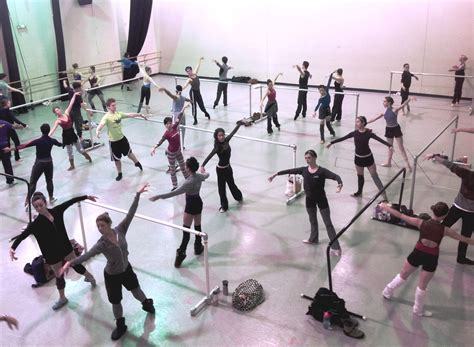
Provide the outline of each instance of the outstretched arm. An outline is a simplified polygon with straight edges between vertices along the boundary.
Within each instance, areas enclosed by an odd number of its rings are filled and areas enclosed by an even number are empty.
[[[127,114],[123,114],[123,118],[141,118],[146,120],[148,119],[147,116],[146,116],[141,113],[125,113]]]
[[[371,138],[372,138],[381,143],[385,145],[390,148],[394,147],[389,143],[376,135],[375,133],[371,132]]]
[[[182,88],[183,92],[192,82],[192,79],[190,78],[188,78]]]
[[[17,92],[23,94],[24,96],[24,92],[20,90],[10,86],[9,84],[6,84],[8,89],[13,92]]]
[[[163,92],[169,97],[174,100],[177,100],[178,98],[178,96],[172,93],[167,89],[163,87],[161,87],[160,89],[159,87],[159,92]]]
[[[302,175],[303,171],[306,168],[304,167],[300,167],[298,168],[294,168],[280,171],[274,174],[267,179],[269,180],[267,181],[272,182],[275,177],[281,175],[294,174],[298,174]]]
[[[97,197],[96,196],[88,195],[83,195],[71,199],[55,207],[54,208],[54,209],[63,213],[64,213],[65,210],[71,206],[76,203],[87,199],[95,202],[97,199]]]
[[[367,121],[367,124],[374,122],[382,117],[383,117],[384,114],[381,114],[377,116],[376,117],[371,119]]]
[[[52,137],[57,128],[59,124],[59,120],[56,120],[53,127],[50,131],[48,135],[50,137]]]
[[[398,211],[390,207],[385,203],[378,204],[382,210],[391,213],[389,214],[404,221],[407,223],[420,229],[423,220],[415,217],[410,217],[401,213]]]
[[[329,148],[334,144],[344,141],[352,137],[354,137],[354,132],[356,131],[353,131],[344,136],[334,140],[329,143],[326,147]]]
[[[450,228],[446,227],[445,227],[444,231],[444,235],[452,238],[459,241],[470,244],[470,245],[474,245],[474,239],[465,237],[465,236],[459,234]]]
[[[148,189],[149,185],[150,184],[146,183],[142,185],[141,185],[137,191],[135,197],[129,210],[125,218],[120,222],[116,228],[116,231],[120,233],[120,232],[126,234],[130,224],[135,214],[138,207],[138,205],[141,193],[146,192]]]
[[[195,69],[194,68],[194,73],[197,75],[199,71],[201,64],[201,63],[204,59],[204,57],[201,57],[198,62]]]
[[[278,73],[273,81],[273,84],[276,84],[279,77],[283,75],[283,73]]]
[[[401,105],[394,109],[394,111],[396,114],[406,106],[414,99],[410,97],[411,98],[409,98],[403,103]]]
[[[231,140],[231,139],[237,132],[243,123],[239,120],[237,123],[237,124],[230,134],[226,136],[225,141],[228,142]]]
[[[333,79],[333,74],[332,72],[329,76],[328,81],[326,87],[326,91],[329,93],[330,84],[332,79]]]
[[[455,128],[450,132],[455,133],[461,132],[470,133],[474,133],[474,128]]]
[[[71,111],[76,98],[76,96],[82,94],[79,92],[75,92],[77,93],[74,93],[70,101],[66,110],[65,111],[65,115],[66,113],[69,118],[70,111]]]
[[[299,72],[301,77],[303,78],[304,76],[304,72],[299,65],[294,65],[294,66],[298,71]]]

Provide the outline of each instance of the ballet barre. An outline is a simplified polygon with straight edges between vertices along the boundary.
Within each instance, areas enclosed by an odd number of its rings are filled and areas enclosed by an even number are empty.
[[[437,73],[429,73],[413,72],[409,72],[412,74],[418,76],[422,76],[443,77],[472,79],[474,76],[466,75],[443,74]],[[390,71],[390,73],[389,95],[393,94],[392,90],[393,76],[395,74],[403,74],[403,71]]]
[[[18,176],[12,175],[5,173],[1,173],[0,171],[0,176],[4,176],[8,178],[12,178],[26,183],[27,187],[27,195],[29,194],[30,190],[30,183],[28,180]],[[32,221],[32,214],[31,203],[31,199],[28,199],[27,203],[28,205],[28,209],[29,223],[33,222]],[[9,240],[12,241],[13,239]]]
[[[133,217],[157,224],[168,227],[173,230],[177,230],[201,236],[204,249],[205,286],[205,297],[200,300],[190,311],[191,316],[194,317],[205,308],[213,303],[213,295],[217,295],[220,291],[220,288],[217,284],[211,291],[210,286],[209,261],[208,260],[209,255],[208,250],[208,234],[204,232],[200,232],[188,228],[164,221],[160,220],[136,213]],[[82,206],[83,203],[124,214],[126,215],[128,211],[123,209],[108,205],[87,200],[82,202],[77,203],[84,247],[87,252],[87,246],[83,215]]]
[[[459,115],[455,115],[457,116],[451,120],[428,144],[414,156],[413,168],[412,177],[410,198],[409,209],[413,208],[414,195],[415,191],[416,176],[417,170],[418,160],[423,153],[454,123],[454,128],[458,128]],[[454,133],[452,146],[451,153],[451,158],[452,162],[454,159],[454,155],[456,143],[457,133]]]

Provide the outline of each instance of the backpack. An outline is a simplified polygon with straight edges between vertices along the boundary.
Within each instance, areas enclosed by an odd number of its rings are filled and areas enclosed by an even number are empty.
[[[340,298],[333,292],[326,288],[321,287],[314,296],[312,304],[309,306],[307,314],[313,316],[317,321],[323,322],[323,317],[325,312],[331,312],[332,315],[330,319],[332,325],[336,325],[343,326],[343,320],[348,319],[349,317],[349,313],[346,309],[344,300]]]
[[[248,311],[254,308],[258,305],[263,302],[265,298],[262,285],[257,281],[253,279],[248,279],[239,285],[234,292],[232,296],[232,306],[236,309],[240,311]]]
[[[38,287],[50,281],[54,277],[54,273],[51,268],[50,265],[45,262],[44,257],[41,255],[34,258],[31,263],[27,263],[24,267],[24,272],[28,273],[34,277],[36,283],[31,285],[34,288]]]

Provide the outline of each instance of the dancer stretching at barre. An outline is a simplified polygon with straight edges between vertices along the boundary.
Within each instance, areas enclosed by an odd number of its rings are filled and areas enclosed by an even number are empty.
[[[444,218],[443,223],[445,226],[450,227],[456,223],[460,219],[462,220],[461,235],[467,238],[470,238],[474,229],[474,172],[460,165],[458,165],[444,158],[437,154],[431,154],[426,156],[426,158],[442,164],[448,168],[453,173],[462,179],[461,186],[452,206],[449,210],[448,215]],[[467,243],[460,242],[458,246],[457,261],[460,264],[474,265],[474,260],[467,258]]]
[[[330,109],[331,98],[329,94],[329,89],[333,74],[331,73],[327,82],[327,86],[321,85],[319,87],[320,97],[314,111],[313,117],[316,117],[316,113],[319,108],[320,131],[320,143],[323,144],[325,143],[324,128],[325,123],[332,137],[335,137],[335,132],[331,125],[331,107]]]
[[[103,79],[100,76],[96,75],[96,71],[95,66],[90,66],[89,71],[90,76],[86,79],[88,80],[84,80],[83,84],[87,81],[88,81],[92,90],[87,90],[88,97],[88,101],[90,105],[93,110],[96,110],[95,105],[93,101],[94,96],[98,96],[101,102],[103,110],[107,112],[106,104],[103,93],[99,87]]]
[[[191,157],[186,160],[185,170],[189,176],[188,176],[183,184],[175,190],[169,193],[157,195],[148,199],[151,201],[155,201],[161,199],[165,199],[185,193],[186,195],[186,203],[183,218],[183,227],[190,228],[194,220],[194,229],[199,232],[202,232],[201,225],[201,215],[203,207],[203,203],[199,194],[202,182],[209,177],[209,173],[205,172],[201,173],[197,172],[199,168],[199,163],[196,158]],[[174,266],[178,269],[186,257],[186,249],[190,239],[190,236],[188,232],[183,231],[183,236],[181,244],[177,251]],[[203,252],[204,248],[201,241],[201,236],[196,235],[194,245],[194,251],[196,255],[200,255]]]
[[[186,119],[184,111],[183,112],[185,102],[191,102],[191,100],[181,95],[183,89],[181,85],[176,85],[176,94],[172,94],[170,91],[165,88],[159,88],[159,92],[163,92],[173,100],[171,112],[172,112],[172,123],[176,123],[179,115],[181,114],[181,119],[180,124],[186,126]],[[184,144],[185,135],[186,129],[181,127],[181,134],[183,146],[183,150],[185,149]]]
[[[143,77],[143,83],[140,94],[140,100],[138,106],[137,113],[140,113],[144,100],[145,102],[145,109],[146,115],[150,113],[149,103],[151,96],[151,85],[152,83],[155,87],[160,88],[159,87],[150,76],[152,72],[151,68],[149,67],[144,67],[140,66],[140,72],[142,73]]]
[[[102,236],[100,238],[92,248],[81,256],[65,263],[61,270],[62,275],[72,266],[78,266],[96,255],[103,254],[107,260],[104,270],[105,285],[108,299],[112,306],[113,313],[116,321],[116,326],[111,335],[111,339],[115,341],[125,334],[127,327],[123,316],[122,297],[122,286],[132,293],[135,299],[142,303],[142,309],[148,313],[155,314],[155,309],[153,303],[153,299],[147,298],[140,286],[137,276],[132,267],[128,259],[129,252],[126,237],[128,229],[136,212],[138,206],[141,193],[146,192],[149,185],[147,183],[140,186],[136,194],[132,204],[126,216],[117,226],[112,228],[112,221],[107,211],[96,218],[96,224],[99,231]]]
[[[441,223],[448,213],[448,206],[443,202],[439,202],[430,207],[434,215],[430,220],[425,220],[405,215],[383,203],[380,205],[381,209],[388,212],[393,216],[402,220],[411,225],[417,227],[420,231],[420,235],[414,249],[407,258],[400,273],[396,275],[391,282],[387,284],[382,294],[384,298],[389,299],[393,297],[395,289],[404,284],[410,275],[414,273],[419,266],[423,266],[420,274],[416,291],[413,309],[413,313],[419,316],[431,316],[432,313],[423,309],[428,284],[433,277],[438,264],[439,252],[439,246],[444,236],[447,236],[460,241],[468,243],[472,245],[474,241],[458,234],[453,230],[445,226]]]
[[[327,146],[329,149],[332,145],[350,138],[354,138],[355,150],[355,154],[354,161],[358,178],[358,190],[350,196],[357,197],[361,197],[362,195],[364,183],[364,168],[367,167],[371,176],[379,191],[383,189],[383,185],[377,173],[373,155],[369,146],[369,140],[372,138],[385,145],[393,152],[393,148],[391,144],[385,141],[373,133],[371,129],[366,128],[367,121],[365,117],[359,115],[356,119],[356,128],[357,129],[342,137],[332,141]],[[388,200],[385,190],[382,194],[383,198],[388,201]]]
[[[64,213],[69,207],[78,202],[88,199],[95,202],[97,197],[89,195],[80,196],[69,200],[51,209],[47,209],[47,204],[45,196],[40,192],[35,192],[32,197],[32,204],[38,215],[15,240],[10,249],[10,257],[12,261],[16,259],[15,252],[20,243],[29,236],[34,235],[36,239],[46,263],[50,265],[56,277],[56,284],[59,294],[59,300],[52,306],[53,310],[57,310],[67,304],[68,300],[65,295],[64,291],[65,287],[65,280],[60,270],[65,260],[70,261],[76,258],[75,254],[67,233],[64,221]],[[86,282],[90,282],[93,288],[97,283],[92,274],[88,272],[84,266],[80,265],[75,265],[74,270],[78,273],[84,275]]]
[[[333,72],[334,86],[335,92],[333,106],[331,116],[331,120],[332,122],[336,121],[338,124],[341,120],[342,116],[342,105],[345,94],[335,94],[344,92],[343,87],[344,82],[343,73],[343,69],[339,68]]]
[[[274,80],[268,79],[266,83],[267,85],[267,90],[261,101],[260,108],[262,112],[262,110],[265,99],[268,98],[266,105],[262,113],[266,113],[267,117],[267,131],[268,135],[273,134],[272,125],[272,119],[274,124],[280,132],[280,124],[278,120],[278,114],[277,116],[278,108],[278,104],[276,100],[276,91],[274,87],[276,83],[278,78],[284,74],[278,73]]]
[[[299,73],[299,82],[298,80],[299,89],[306,89],[304,90],[299,90],[298,93],[297,104],[297,108],[295,112],[294,120],[297,120],[301,112],[302,117],[305,118],[307,109],[308,80],[312,77],[309,71],[307,70],[309,66],[309,62],[303,60],[302,66],[294,65],[293,67],[297,69]]]
[[[172,191],[178,188],[178,183],[176,173],[176,162],[177,162],[186,180],[188,175],[185,169],[185,166],[181,148],[179,129],[179,125],[185,109],[191,105],[188,103],[184,105],[182,110],[176,121],[177,122],[173,122],[171,117],[165,117],[164,121],[164,125],[166,130],[161,139],[152,149],[151,156],[154,156],[157,148],[165,141],[168,141],[168,147],[166,151],[166,155],[168,159],[169,165],[170,174],[172,183]]]
[[[385,119],[386,123],[385,137],[387,138],[387,142],[393,147],[394,137],[406,164],[408,169],[411,173],[412,168],[408,159],[403,143],[403,134],[401,130],[400,126],[397,120],[398,113],[414,99],[412,98],[407,99],[403,104],[398,107],[397,106],[394,110],[393,105],[394,101],[392,97],[385,97],[383,101],[383,105],[386,109],[384,113],[382,113],[376,117],[368,121],[367,124],[374,122],[382,117]],[[386,163],[381,164],[381,166],[386,167],[391,167],[393,151],[389,149],[388,154],[388,158]]]
[[[403,72],[401,78],[401,88],[400,93],[401,97],[402,111],[405,116],[405,104],[409,113],[410,111],[410,105],[405,103],[409,98],[410,92],[409,90],[411,86],[412,81],[412,77],[414,77],[418,82],[419,78],[415,75],[413,74],[409,71],[410,67],[408,63],[403,64]]]
[[[198,124],[197,117],[197,105],[205,115],[210,121],[210,116],[205,107],[200,90],[200,80],[197,74],[198,74],[203,57],[202,56],[193,72],[192,66],[186,66],[185,71],[188,76],[188,78],[184,85],[182,89],[185,90],[189,85],[191,86],[190,91],[190,98],[192,101],[192,114],[194,118],[193,126]]]
[[[455,85],[453,97],[451,106],[455,106],[458,105],[458,107],[462,96],[462,89],[465,78],[463,77],[455,77]],[[459,61],[460,64],[452,66],[452,68],[448,70],[450,71],[454,71],[455,72],[455,76],[465,76],[466,62],[468,60],[467,56],[463,54],[463,55],[460,56]]]
[[[212,157],[217,154],[219,161],[216,167],[216,171],[218,184],[218,189],[221,205],[219,209],[220,214],[228,210],[228,201],[226,195],[226,184],[228,185],[232,195],[237,202],[242,203],[243,199],[242,193],[234,182],[233,171],[230,164],[231,150],[229,142],[239,129],[243,122],[238,120],[237,125],[229,135],[225,137],[225,130],[222,128],[217,128],[214,132],[214,148],[201,165],[201,173],[205,172],[205,166]]]
[[[70,165],[68,171],[74,170],[75,166],[73,152],[73,145],[75,146],[77,151],[81,154],[90,162],[92,162],[92,160],[88,153],[84,150],[74,130],[73,125],[72,119],[70,116],[70,112],[73,105],[75,99],[79,93],[75,93],[69,103],[68,107],[63,114],[59,107],[53,107],[53,112],[57,117],[53,127],[50,131],[48,136],[52,137],[54,133],[59,125],[63,130],[62,135],[62,144],[66,147]]]
[[[80,140],[82,141],[83,126],[84,120],[81,112],[81,108],[87,112],[87,104],[83,102],[82,93],[82,86],[81,82],[77,81],[72,83],[72,88],[67,86],[66,82],[67,81],[63,80],[63,85],[66,90],[67,88],[68,96],[69,100],[72,100],[73,96],[76,95],[75,100],[72,107],[70,112],[70,116],[72,119],[77,134]]]
[[[100,132],[104,126],[107,126],[111,153],[111,160],[114,161],[117,171],[116,181],[120,181],[122,178],[122,170],[121,159],[122,155],[126,156],[131,159],[138,168],[143,172],[143,167],[134,154],[131,149],[128,139],[123,135],[121,123],[122,119],[131,118],[136,118],[140,117],[147,120],[147,117],[142,114],[134,113],[129,113],[127,114],[117,111],[116,100],[112,98],[109,98],[106,103],[109,112],[105,114],[101,120],[99,125],[96,130],[96,135],[98,139],[100,136]]]
[[[319,207],[321,216],[325,225],[329,237],[331,242],[336,237],[336,233],[330,217],[330,210],[324,187],[326,179],[334,180],[338,182],[336,193],[340,192],[343,186],[341,178],[336,174],[323,167],[317,165],[316,161],[317,155],[315,151],[311,149],[305,152],[305,160],[308,166],[280,171],[267,178],[271,183],[277,175],[298,174],[303,176],[304,187],[304,191],[306,195],[306,208],[311,226],[311,230],[310,237],[302,242],[309,244],[315,244],[319,243],[319,232],[317,214],[317,207]],[[336,256],[341,256],[341,250],[338,240],[331,247],[330,254]]]
[[[224,106],[227,106],[227,93],[228,85],[227,80],[228,82],[227,74],[230,69],[233,69],[233,67],[227,65],[228,59],[226,56],[223,56],[221,60],[222,60],[222,64],[221,64],[215,60],[212,61],[219,67],[219,82],[218,84],[216,98],[214,102],[213,109],[215,109],[219,102],[222,93],[223,95],[223,102]]]

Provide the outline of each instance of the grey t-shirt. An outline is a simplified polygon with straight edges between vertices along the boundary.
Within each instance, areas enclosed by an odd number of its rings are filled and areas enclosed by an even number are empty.
[[[197,172],[188,177],[181,186],[180,186],[175,190],[171,192],[162,194],[156,196],[161,199],[165,199],[185,193],[189,195],[198,195],[201,187],[202,182],[209,177],[209,173],[202,174]]]
[[[130,224],[136,212],[138,206],[140,195],[137,193],[131,206],[126,216],[121,223],[120,223],[113,229],[117,236],[118,245],[112,242],[103,236],[102,236],[92,248],[81,256],[71,261],[72,266],[80,264],[97,255],[102,253],[106,257],[107,261],[104,271],[110,275],[116,275],[125,272],[129,264],[128,257],[129,254],[128,249],[128,245],[126,239],[126,234]]]
[[[0,95],[5,96],[3,97],[8,97],[8,85],[5,81],[1,80],[0,81]]]
[[[219,80],[227,80],[227,74],[230,69],[230,67],[226,64],[222,64],[216,63],[219,67],[220,68],[219,73]]]

